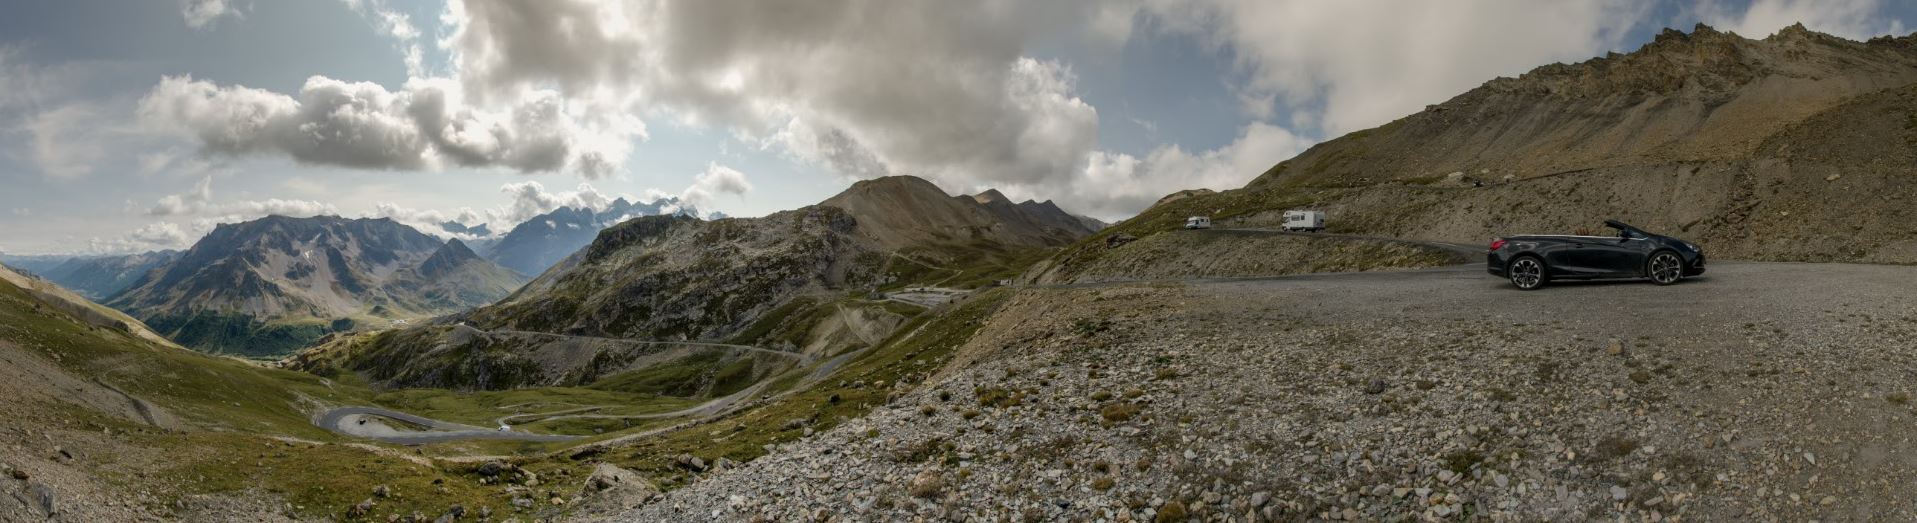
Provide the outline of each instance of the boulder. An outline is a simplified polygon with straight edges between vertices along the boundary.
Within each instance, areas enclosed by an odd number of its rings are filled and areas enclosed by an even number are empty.
[[[597,465],[582,487],[577,497],[579,501],[578,510],[584,513],[616,513],[644,504],[660,494],[659,488],[638,473],[609,464],[602,463]]]

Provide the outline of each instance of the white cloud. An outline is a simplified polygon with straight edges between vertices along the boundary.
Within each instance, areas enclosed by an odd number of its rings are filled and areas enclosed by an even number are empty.
[[[385,0],[341,0],[348,8],[370,20],[379,32],[395,40],[399,46],[405,61],[409,76],[424,76],[423,53],[418,41],[422,33],[412,22],[409,15],[391,8]]]
[[[272,215],[303,217],[340,214],[333,205],[310,200],[268,199],[218,203],[214,201],[211,185],[212,176],[202,177],[189,191],[162,197],[145,212],[151,216],[211,216],[221,218],[216,223],[237,222]]]
[[[135,253],[163,249],[178,249],[187,247],[199,237],[205,234],[205,230],[190,233],[173,222],[154,222],[121,236],[112,238],[89,238],[85,251],[94,254],[110,255]]]
[[[9,210],[11,214],[18,217],[25,217],[30,216],[33,214],[30,208],[13,208]]]
[[[1079,3],[1041,3],[837,0],[778,6],[716,2],[648,0],[602,1],[563,0],[530,5],[505,2],[451,2],[444,21],[452,30],[444,41],[470,93],[491,98],[541,86],[554,86],[571,98],[613,98],[696,125],[714,125],[856,178],[906,172],[951,181],[1031,181],[1075,170],[1096,140],[1097,112],[1075,96],[1069,67],[1021,55],[1027,42],[1091,14]]]
[[[66,105],[34,115],[25,122],[24,128],[31,136],[29,153],[32,160],[45,174],[57,178],[73,179],[92,173],[96,165],[108,155],[95,133],[104,124],[101,111],[89,105],[76,103]]]
[[[245,9],[233,0],[178,0],[182,15],[187,25],[194,29],[204,29],[209,27],[219,20],[226,17],[239,18],[243,17]]]
[[[1074,211],[1109,219],[1125,217],[1144,209],[1162,196],[1179,190],[1201,188],[1220,190],[1238,188],[1280,161],[1294,156],[1311,145],[1312,141],[1295,135],[1283,128],[1261,123],[1254,123],[1243,128],[1239,137],[1232,143],[1217,149],[1193,153],[1174,145],[1159,147],[1141,159],[1128,154],[1104,152],[1092,153],[1084,171],[1070,181],[1053,186],[1023,191],[1056,194],[1062,205]]]
[[[1489,0],[1454,2],[1402,2],[1378,0],[1327,2],[1246,0],[1146,0],[1144,9],[1163,30],[1200,37],[1232,55],[1246,78],[1238,87],[1249,113],[1264,118],[1279,112],[1301,112],[1308,117],[1298,120],[1320,128],[1327,137],[1379,125],[1447,99],[1497,76],[1512,76],[1549,62],[1582,60],[1618,46],[1628,30],[1644,19],[1650,4],[1647,0],[1598,0],[1579,2],[1538,2],[1527,0]]]
[[[581,183],[575,191],[548,192],[541,183],[534,181],[505,184],[500,190],[511,196],[512,202],[497,212],[497,220],[505,225],[516,224],[538,215],[550,212],[561,207],[583,208],[598,211],[606,209],[617,197],[604,194],[589,184]]]
[[[303,163],[372,169],[431,170],[446,162],[469,167],[501,166],[528,173],[569,169],[590,178],[608,175],[629,155],[631,137],[643,135],[643,126],[627,116],[593,111],[583,105],[570,103],[550,91],[527,91],[518,103],[496,112],[465,104],[459,84],[442,79],[413,79],[398,93],[372,83],[350,83],[319,76],[308,79],[298,98],[243,86],[221,86],[187,77],[163,78],[139,103],[139,116],[150,128],[195,139],[204,153],[225,156],[283,154]]]
[[[1762,38],[1793,24],[1802,23],[1809,29],[1857,40],[1862,40],[1881,35],[1903,35],[1907,31],[1901,19],[1883,16],[1884,4],[1883,0],[1754,0],[1741,11],[1716,1],[1706,0],[1696,6],[1698,16],[1707,24],[1751,38]]]
[[[678,196],[684,204],[697,208],[704,208],[712,204],[714,199],[721,194],[743,195],[751,190],[752,186],[746,179],[745,175],[739,171],[716,163],[710,163],[705,171],[695,177],[694,182]]]

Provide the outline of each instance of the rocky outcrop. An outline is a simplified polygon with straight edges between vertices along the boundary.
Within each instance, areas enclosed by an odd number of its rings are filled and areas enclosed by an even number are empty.
[[[616,514],[640,506],[660,495],[660,489],[640,474],[610,464],[600,463],[594,469],[577,496],[581,500],[575,509],[575,515],[586,518]]]

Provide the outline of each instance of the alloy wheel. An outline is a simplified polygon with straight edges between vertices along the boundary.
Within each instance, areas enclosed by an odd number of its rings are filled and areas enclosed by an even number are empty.
[[[1514,261],[1509,269],[1511,282],[1521,289],[1529,290],[1539,287],[1543,280],[1543,272],[1541,264],[1533,258],[1525,257]]]
[[[1659,284],[1669,284],[1674,283],[1682,277],[1682,262],[1674,253],[1664,252],[1653,257],[1650,268],[1650,275],[1653,281]]]

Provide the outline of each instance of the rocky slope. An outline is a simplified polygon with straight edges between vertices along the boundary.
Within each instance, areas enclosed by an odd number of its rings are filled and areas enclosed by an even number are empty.
[[[1107,254],[1093,259],[1081,258],[1070,264],[1055,265],[1053,260],[1039,261],[1021,277],[1021,283],[1040,285],[1077,284],[1124,281],[1181,280],[1204,278],[1261,277],[1314,273],[1347,272],[1432,267],[1477,261],[1477,252],[1469,247],[1322,234],[1289,234],[1265,230],[1194,230],[1152,235],[1126,243],[1106,245]]]
[[[633,203],[621,198],[602,210],[574,207],[562,207],[520,223],[490,245],[486,257],[495,263],[529,276],[539,275],[561,260],[589,244],[604,229],[634,217],[667,214],[697,216],[696,210],[684,206],[675,198],[660,199],[650,203]]]
[[[858,182],[844,192],[819,204],[843,209],[859,219],[860,233],[887,249],[898,250],[938,243],[989,242],[1005,245],[1053,247],[1069,243],[1094,231],[1084,221],[1064,211],[1049,201],[1014,203],[994,189],[972,196],[949,196],[928,181],[911,176],[893,176]]]
[[[1273,167],[1244,188],[1220,193],[1192,192],[1175,195],[1106,233],[1145,236],[1172,229],[1187,215],[1214,213],[1220,227],[1273,225],[1289,207],[1327,210],[1331,231],[1404,238],[1480,243],[1500,235],[1571,232],[1613,218],[1697,242],[1719,258],[1917,263],[1917,223],[1904,203],[1917,196],[1910,168],[1917,160],[1917,128],[1909,118],[1917,109],[1917,39],[1907,37],[1851,41],[1794,27],[1755,40],[1701,26],[1689,33],[1668,30],[1637,51],[1571,64],[1550,64],[1516,78],[1502,78],[1383,126],[1327,141]],[[1057,261],[1067,265],[1098,258],[1102,236],[1071,249]]]
[[[495,300],[521,283],[518,276],[477,258],[461,244],[449,244],[387,219],[291,218],[275,216],[238,224],[222,224],[173,262],[153,270],[110,301],[110,305],[133,314],[180,343],[201,350],[268,356],[298,348],[329,331],[353,329],[355,322],[418,317],[449,312]]]
[[[178,259],[182,253],[173,249],[136,254],[98,257],[73,258],[57,266],[37,273],[45,278],[91,299],[101,300],[116,294],[130,286],[148,272]]]
[[[1911,267],[1840,265],[1822,280],[1792,278],[1803,266],[1729,263],[1677,293],[1647,284],[1589,285],[1522,297],[1475,271],[1434,270],[1415,274],[1357,274],[1262,281],[1119,285],[1022,290],[922,384],[891,384],[873,414],[779,447],[742,467],[700,475],[692,484],[611,520],[815,521],[824,519],[960,521],[1011,516],[1028,521],[1416,521],[1906,520],[1917,514],[1917,503],[1898,494],[1917,472],[1912,442],[1894,429],[1913,419],[1904,339],[1913,331],[1902,297]],[[860,390],[842,383],[820,394]]]

